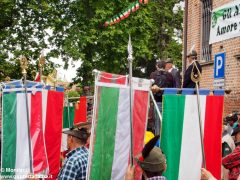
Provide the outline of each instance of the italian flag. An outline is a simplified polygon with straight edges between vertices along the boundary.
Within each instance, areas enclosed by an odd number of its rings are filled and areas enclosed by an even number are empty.
[[[75,109],[74,120],[74,125],[77,125],[78,124],[87,122],[87,100],[86,96],[82,96],[81,98],[80,96],[79,103],[77,105],[77,109]]]
[[[26,104],[26,97],[25,93],[14,93],[4,94],[3,97],[3,108],[2,131],[2,139],[3,137],[2,146],[2,175],[10,175],[14,180],[13,175],[26,175],[30,173],[30,168],[32,168],[35,174],[36,174],[48,169],[47,155],[45,147],[44,135],[43,131],[42,112],[42,96],[40,91],[34,94],[28,93],[28,110]],[[27,111],[29,112],[30,127],[30,142],[28,136]],[[30,157],[32,158],[32,162],[30,164]],[[31,147],[29,152],[29,146]]]
[[[133,3],[133,4],[131,8],[132,13],[133,12],[137,11],[140,7],[139,3],[137,2]]]
[[[124,19],[127,18],[130,14],[131,10],[130,9],[126,9],[123,13]]]
[[[88,173],[88,179],[94,180],[103,179],[125,179],[125,174],[129,163],[130,151],[130,105],[129,96],[130,92],[126,76],[118,76],[107,73],[100,73],[102,74],[97,76],[99,81],[95,82],[97,89],[95,96],[94,122],[92,130],[92,135],[90,145],[90,151]],[[133,99],[133,127],[134,155],[136,155],[142,150],[144,143],[144,134],[146,127],[148,107],[150,81],[141,79],[134,78]],[[139,171],[136,176],[140,177]]]
[[[75,125],[73,125],[74,118],[74,114],[75,108],[72,106],[66,107],[68,106],[64,107],[63,114],[63,129],[70,128],[71,128]]]
[[[14,175],[18,179],[29,174],[31,167],[34,174],[49,174],[54,178],[58,173],[60,165],[60,159],[61,137],[62,128],[63,94],[62,92],[50,91],[41,89],[40,91],[33,90],[30,94],[30,89],[28,89],[27,97],[28,103],[28,109],[26,105],[26,94],[18,89],[11,89],[11,93],[3,91],[2,105],[3,110],[2,127],[2,169],[2,175],[9,175],[10,179],[14,179]],[[30,126],[28,127],[27,120],[27,110],[29,113]],[[30,134],[28,132],[28,128],[30,129]],[[31,137],[29,142],[29,135]]]
[[[64,98],[64,94],[63,92],[51,91],[44,90],[42,91],[43,97],[43,111],[44,109],[43,120],[45,129],[44,130],[44,135],[47,153],[49,168],[49,177],[51,177],[47,179],[56,179],[59,172],[60,164],[61,139],[62,131],[62,125]]]
[[[198,117],[197,95],[165,95],[163,102],[163,116],[161,140],[161,147],[167,158],[167,168],[165,175],[168,180],[184,180],[188,179],[195,180],[200,179],[201,175],[200,171],[202,166],[203,161],[201,147],[200,131]],[[206,167],[217,179],[221,179],[221,141],[222,121],[223,103],[224,99],[223,96],[205,96],[201,95],[200,98],[201,115],[202,119],[203,135],[204,149],[206,161]]]

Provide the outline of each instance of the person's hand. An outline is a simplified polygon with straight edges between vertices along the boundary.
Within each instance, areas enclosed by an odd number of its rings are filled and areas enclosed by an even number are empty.
[[[205,168],[201,168],[201,180],[216,180],[212,174],[207,170]]]
[[[160,90],[160,89],[157,85],[153,85],[151,88],[151,89],[153,92],[154,93],[161,91]]]
[[[135,168],[135,166],[133,166],[129,165],[125,175],[125,180],[134,180]]]

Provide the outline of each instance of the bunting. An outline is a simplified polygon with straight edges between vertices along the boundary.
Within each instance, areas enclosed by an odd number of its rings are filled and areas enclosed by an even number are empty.
[[[113,25],[120,22],[121,21],[129,17],[131,13],[133,13],[139,9],[141,4],[147,4],[148,2],[148,0],[136,0],[136,1],[132,3],[124,10],[118,14],[107,20],[104,24],[105,27]]]

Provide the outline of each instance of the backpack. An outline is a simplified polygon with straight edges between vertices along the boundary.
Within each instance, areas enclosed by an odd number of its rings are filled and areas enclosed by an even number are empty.
[[[163,71],[161,70],[157,72],[155,79],[155,83],[158,87],[163,88],[172,88],[174,85],[173,77],[172,74],[166,71]]]
[[[155,79],[155,81],[154,85],[155,83],[158,87],[163,88],[170,88],[174,87],[174,83],[172,74],[166,71],[161,70],[157,72],[154,81]],[[155,94],[156,99],[157,98],[160,98],[161,99],[162,94],[163,96],[163,91],[161,91]]]
[[[222,145],[222,157],[224,157],[230,154],[231,152],[232,154],[232,149],[230,147],[227,142],[223,142]]]

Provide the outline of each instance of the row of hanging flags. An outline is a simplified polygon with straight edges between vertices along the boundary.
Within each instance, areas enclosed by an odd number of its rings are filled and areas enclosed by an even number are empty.
[[[59,88],[55,91],[50,90],[46,87],[39,86],[36,83],[28,82],[27,96],[28,108],[26,105],[26,95],[20,81],[12,85],[8,83],[2,91],[2,134],[1,175],[26,175],[30,173],[30,166],[33,170],[34,174],[46,174],[55,179],[59,171],[60,165],[60,153],[62,137],[62,128],[69,128],[69,118],[64,118],[64,96],[63,89]],[[91,180],[98,179],[123,179],[129,163],[130,151],[130,105],[129,101],[130,95],[128,76],[118,75],[102,72],[97,72],[95,80],[94,110],[91,133],[89,162],[87,174],[87,178]],[[163,116],[161,136],[161,147],[167,158],[167,170],[164,175],[170,180],[196,179],[200,179],[200,169],[202,166],[202,159],[200,133],[198,118],[197,97],[193,94],[194,90],[182,90],[182,94],[177,94],[177,89],[174,93],[172,89],[165,89],[163,97]],[[209,91],[204,90],[200,90],[200,101],[203,131],[204,139],[203,138],[206,161],[206,168],[218,179],[220,179],[221,169],[221,140],[222,118],[224,96],[224,91],[214,91],[215,95],[209,95]],[[137,156],[144,146],[144,139],[147,123],[149,103],[149,91],[151,84],[150,80],[138,78],[133,78],[133,110],[132,114],[133,122],[133,156]],[[136,164],[136,180],[141,179],[141,170]],[[30,142],[28,136],[27,109],[29,113],[30,127]],[[70,113],[71,118],[70,123],[74,122],[73,113]],[[32,157],[32,161],[30,165],[30,157]],[[84,97],[80,101],[84,102]],[[67,119],[68,122],[62,121]]]
[[[79,98],[79,102],[76,103],[75,106],[70,106],[70,103],[68,103],[68,99],[65,107],[64,105],[63,116],[63,131],[73,127],[78,126],[81,124],[83,124],[87,123],[87,97],[85,96],[83,96]],[[62,134],[62,138],[61,149],[62,157],[60,158],[65,158],[66,154],[68,153],[67,140],[67,134]]]
[[[125,178],[125,173],[130,162],[130,120],[129,85],[126,76],[112,74],[101,72],[97,72],[95,82],[95,100],[90,146],[90,152],[87,179],[91,180],[104,179],[111,179],[118,180]],[[194,89],[183,89],[181,94],[177,94],[177,89],[165,89],[163,97],[163,115],[160,145],[167,158],[167,170],[164,174],[168,180],[200,179],[203,160],[201,148],[200,130],[198,116],[197,95],[194,94]],[[209,95],[210,90],[204,89],[200,91],[200,102],[203,132],[203,138],[206,161],[206,168],[218,179],[220,179],[221,171],[221,143],[222,117],[224,97],[224,90],[215,90],[213,95]],[[151,83],[148,79],[133,78],[133,135],[133,155],[136,156],[140,153],[144,145],[144,139],[147,122],[149,103],[149,90]],[[137,169],[135,179],[140,180],[141,176],[140,168],[135,164]]]
[[[85,96],[83,96],[79,98],[79,102],[76,103],[75,106],[70,106],[68,103],[65,107],[64,105],[63,118],[63,129],[70,128],[71,128],[80,124],[81,123],[86,123],[87,121],[87,97]]]
[[[148,0],[136,0],[135,2],[131,3],[128,7],[118,14],[107,20],[104,24],[105,27],[113,25],[120,22],[121,21],[129,17],[131,13],[133,13],[139,9],[141,5],[149,3],[148,2]]]

